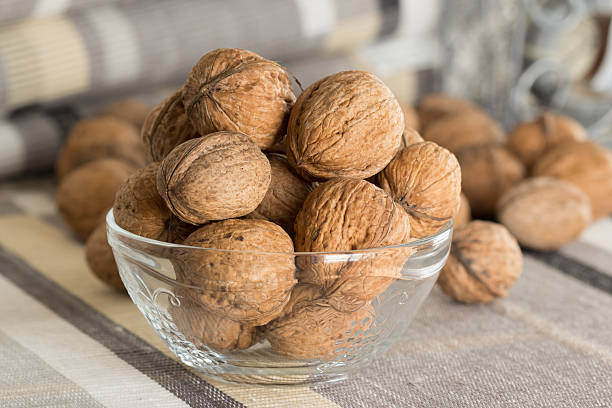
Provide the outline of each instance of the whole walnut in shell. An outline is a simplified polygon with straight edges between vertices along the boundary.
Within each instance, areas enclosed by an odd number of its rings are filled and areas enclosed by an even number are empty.
[[[133,233],[143,237],[167,242],[180,243],[196,228],[192,225],[182,222],[168,209],[156,188],[156,180],[159,164],[151,163],[145,167],[136,171],[121,185],[116,194],[113,209],[113,214],[117,225]]]
[[[449,116],[456,114],[474,110],[479,110],[476,106],[469,101],[461,98],[445,94],[437,93],[433,93],[423,97],[417,108],[418,112],[421,131],[425,131],[432,124]]]
[[[172,150],[160,164],[157,179],[157,189],[169,208],[179,219],[192,224],[202,224],[212,220],[219,220],[243,216],[252,212],[262,201],[269,187],[271,176],[270,162],[258,147],[245,134],[230,132],[216,132],[183,143]]]
[[[530,168],[542,154],[561,143],[569,141],[578,141],[586,139],[586,132],[584,128],[580,123],[569,117],[550,113],[544,113],[533,121],[520,123],[513,129],[509,136],[508,143],[508,148],[515,153],[518,158],[522,161],[527,168]]]
[[[130,97],[126,98],[120,99],[108,105],[102,112],[102,114],[112,116],[126,121],[131,123],[139,129],[142,127],[146,117],[151,109],[152,107],[137,98]]]
[[[92,162],[80,167],[66,176],[60,183],[56,197],[59,213],[79,240],[85,240],[104,219],[106,213],[113,205],[115,194],[120,186],[134,170],[131,166],[121,161],[112,159],[105,159]]]
[[[295,218],[303,203],[311,189],[307,183],[295,174],[284,156],[275,154],[267,156],[271,167],[271,179],[269,187],[263,199],[256,209],[248,215],[248,218],[265,219],[273,222],[281,226],[291,235],[293,235],[293,226]]]
[[[185,109],[189,118],[197,131],[202,135],[223,130],[245,133],[263,150],[268,149],[285,135],[289,112],[295,100],[289,76],[285,69],[280,65],[249,51],[238,49],[217,49],[203,56],[190,71],[183,89],[183,97]]]
[[[404,132],[411,130],[418,131],[420,126],[419,119],[418,115],[415,109],[404,103],[400,103],[404,117]]]
[[[401,106],[387,86],[373,74],[361,71],[344,71],[324,78],[314,83],[301,94],[291,112],[287,129],[286,150],[289,161],[301,176],[310,179],[328,179],[339,177],[367,178],[377,173],[385,167],[401,147],[404,122]]]
[[[556,179],[543,177],[537,177],[524,181],[505,193],[501,198],[498,204],[498,218],[518,240],[521,245],[540,250],[554,250],[559,248],[564,244],[578,237],[591,220],[591,208],[588,196],[581,190],[568,182]]]
[[[283,309],[282,314],[277,317],[277,320],[292,313],[296,310],[311,303],[316,300],[322,299],[324,295],[322,288],[316,285],[310,284],[305,284],[299,283],[292,290],[289,300]]]
[[[123,161],[136,168],[145,165],[144,149],[136,128],[131,124],[122,120],[111,117],[100,117],[100,118],[81,120],[71,130],[56,162],[56,173],[61,178],[65,177],[68,173],[85,164],[100,159],[111,158]]]
[[[182,99],[182,89],[180,89],[169,96],[152,110],[147,116],[141,131],[141,135],[145,148],[148,159],[152,161],[160,161],[173,149],[181,143],[199,136],[186,115]]]
[[[169,312],[173,321],[181,332],[186,338],[197,346],[202,345],[215,349],[223,351],[246,349],[255,343],[255,327],[239,322],[225,318],[219,315],[210,312],[198,302],[193,300],[187,294],[180,299],[180,306],[170,305]]]
[[[107,240],[106,224],[102,221],[87,240],[85,248],[86,260],[92,272],[103,282],[114,289],[125,292],[125,288],[121,279],[112,250]]]
[[[206,225],[193,232],[184,242],[185,245],[217,249],[221,251],[210,250],[192,251],[177,256],[177,275],[182,282],[199,287],[199,301],[211,312],[221,317],[254,325],[263,325],[281,314],[284,306],[288,302],[291,291],[296,282],[292,240],[280,226],[266,220],[232,219]]]
[[[366,305],[354,311],[347,313],[339,311],[323,301],[314,301],[305,304],[295,309],[289,314],[272,322],[266,326],[264,334],[275,352],[293,359],[330,359],[344,353],[350,353],[353,348],[357,348],[362,337],[367,337],[373,330],[375,323],[375,311],[371,305]]]
[[[457,213],[454,218],[454,228],[458,228],[467,224],[471,219],[471,210],[469,202],[465,194],[461,193],[460,196],[460,202],[459,209]]]
[[[505,135],[501,126],[495,121],[483,112],[476,110],[469,110],[458,114],[449,116],[432,124],[427,129],[423,135],[423,139],[434,142],[454,153],[468,147],[493,143],[500,143],[505,141]]]
[[[415,144],[424,142],[424,139],[422,137],[416,130],[412,129],[406,129],[403,134],[402,137],[402,148]]]
[[[505,227],[499,224],[483,221],[472,221],[465,226],[455,230],[452,241],[451,250],[447,263],[442,270],[438,279],[438,283],[444,292],[455,300],[465,303],[479,303],[488,302],[498,297],[505,297],[511,287],[522,273],[522,254],[518,244]]]
[[[555,147],[539,159],[534,166],[532,172],[534,176],[547,176],[562,179],[576,185],[588,195],[591,202],[593,219],[597,219],[612,213],[612,151],[592,142],[582,141],[584,142],[568,142]]]
[[[295,226],[295,245],[297,251],[311,252],[324,251],[347,251],[388,246],[405,243],[410,240],[410,217],[406,212],[388,193],[364,180],[339,178],[321,184],[310,193],[296,219]],[[321,286],[335,308],[345,311],[354,310],[380,294],[396,279],[400,277],[401,267],[409,255],[407,248],[391,248],[370,253],[364,253],[356,262],[349,259],[336,259],[332,262],[323,256],[319,259],[316,255],[298,258],[298,278],[301,283],[309,283]]]
[[[525,169],[522,163],[508,150],[504,147],[499,145],[482,145],[461,150],[457,155],[462,174],[462,191],[468,199],[474,216],[479,217],[490,217],[494,215],[498,199],[509,189],[525,178]]]
[[[378,179],[380,186],[392,196],[404,208],[411,218],[411,236],[417,238],[425,237],[433,234],[457,214],[460,203],[461,181],[461,170],[455,156],[447,150],[430,141],[411,145],[401,150],[383,171],[379,174]]]

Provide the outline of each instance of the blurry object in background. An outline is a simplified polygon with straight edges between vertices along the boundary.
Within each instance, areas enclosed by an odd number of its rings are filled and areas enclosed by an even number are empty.
[[[460,198],[460,204],[459,209],[456,215],[453,220],[455,228],[459,228],[467,224],[471,219],[471,210],[469,202],[467,198],[464,193],[461,193]]]
[[[101,113],[101,115],[108,115],[130,122],[140,130],[145,120],[145,119],[152,107],[138,98],[132,97],[127,97],[113,102],[104,109]]]
[[[99,279],[107,285],[121,292],[127,292],[120,277],[116,262],[111,248],[107,240],[106,223],[102,221],[87,240],[85,248],[86,259],[90,269]]]
[[[410,130],[418,131],[420,126],[419,117],[415,109],[411,106],[405,103],[400,103],[404,115],[405,133]]]
[[[445,118],[447,116],[478,108],[466,99],[461,98],[441,93],[431,93],[423,96],[418,105],[418,111],[421,129],[423,132],[433,123]]]

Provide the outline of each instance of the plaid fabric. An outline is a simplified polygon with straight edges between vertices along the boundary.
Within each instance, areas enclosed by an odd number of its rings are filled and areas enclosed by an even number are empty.
[[[177,362],[129,299],[103,286],[86,268],[82,246],[71,239],[56,215],[52,197],[55,186],[51,179],[5,184],[0,189],[0,366],[0,407],[232,407],[236,406],[375,407],[385,406],[436,407],[606,407],[612,400],[612,327],[609,320],[612,307],[612,218],[602,219],[584,232],[580,239],[551,254],[525,253],[525,272],[508,297],[483,306],[456,305],[435,288],[405,336],[381,359],[343,383],[305,387],[253,387],[232,385],[204,377]]]

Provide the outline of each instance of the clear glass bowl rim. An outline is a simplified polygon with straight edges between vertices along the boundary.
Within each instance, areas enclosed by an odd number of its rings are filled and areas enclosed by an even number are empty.
[[[166,248],[187,249],[195,251],[210,251],[234,253],[261,255],[309,256],[344,255],[351,255],[366,254],[395,249],[414,248],[424,246],[431,246],[433,251],[450,238],[454,223],[453,218],[446,222],[443,227],[434,234],[423,238],[416,239],[407,243],[389,246],[353,250],[341,251],[297,252],[282,252],[264,251],[223,249],[198,247],[155,240],[138,235],[121,228],[115,221],[112,207],[106,215],[106,224],[108,231],[130,239],[161,248]]]

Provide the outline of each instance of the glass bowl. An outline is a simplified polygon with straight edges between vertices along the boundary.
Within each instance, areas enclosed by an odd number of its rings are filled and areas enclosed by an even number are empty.
[[[377,359],[402,336],[431,290],[448,256],[452,232],[452,220],[434,235],[398,246],[341,252],[293,253],[273,253],[208,249],[161,242],[141,237],[124,230],[116,224],[111,210],[106,217],[108,240],[112,248],[121,277],[131,298],[149,323],[170,349],[183,363],[217,379],[233,382],[257,384],[296,384],[340,380]],[[315,266],[320,270],[335,271],[334,279],[348,271],[354,276],[368,276],[361,283],[378,283],[378,295],[348,310],[338,312],[322,300],[322,314],[311,314],[309,325],[295,330],[285,327],[279,336],[270,335],[274,322],[249,330],[247,341],[240,340],[231,344],[253,345],[245,349],[227,349],[227,327],[244,329],[247,324],[226,320],[221,324],[215,316],[228,311],[235,312],[236,299],[248,300],[261,297],[275,287],[275,282],[250,281],[246,283],[209,281],[205,287],[192,286],[183,277],[181,260],[195,256],[203,263],[213,259],[222,268],[240,266],[239,275],[255,275],[274,265],[295,265],[298,278]],[[286,290],[278,306],[282,309],[289,298],[290,290]],[[296,348],[307,353],[287,352]],[[276,313],[273,308],[263,313]]]

